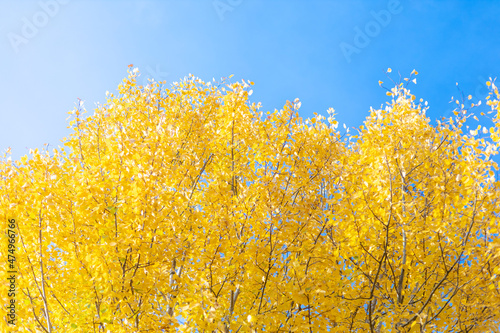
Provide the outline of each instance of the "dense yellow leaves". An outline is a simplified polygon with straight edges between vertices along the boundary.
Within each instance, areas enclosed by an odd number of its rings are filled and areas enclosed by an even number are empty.
[[[392,99],[384,109],[373,110],[355,137],[338,131],[332,108],[328,119],[318,114],[304,122],[298,115],[299,101],[287,102],[282,109],[264,115],[248,99],[252,82],[209,84],[191,76],[165,90],[155,83],[144,87],[136,85],[137,70],[131,70],[116,95],[108,94],[108,101],[90,116],[80,107],[73,111],[70,125],[73,131],[62,147],[51,152],[35,150],[18,161],[2,160],[0,167],[0,213],[3,222],[16,218],[18,237],[17,263],[19,271],[17,300],[17,331],[88,332],[305,332],[461,331],[480,332],[498,329],[500,256],[497,166],[490,158],[498,148],[499,125],[482,132],[492,140],[464,135],[461,117],[434,127],[406,88],[399,84],[388,92]],[[7,304],[7,291],[1,290],[2,303]],[[0,331],[8,331],[7,322],[0,322]],[[1,257],[7,258],[4,245],[0,247]],[[497,100],[490,105],[500,114]]]

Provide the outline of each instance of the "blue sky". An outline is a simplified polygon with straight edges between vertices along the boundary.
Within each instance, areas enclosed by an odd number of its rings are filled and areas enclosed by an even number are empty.
[[[45,142],[56,148],[68,133],[67,112],[73,108],[79,97],[84,101],[87,109],[91,114],[96,102],[105,103],[105,91],[113,92],[124,77],[129,63],[140,69],[143,82],[149,77],[170,82],[177,81],[190,73],[205,80],[217,79],[234,74],[232,81],[246,79],[256,82],[251,101],[262,102],[263,111],[273,110],[298,97],[302,101],[301,116],[307,118],[315,112],[325,115],[329,107],[336,109],[338,121],[352,127],[360,126],[368,114],[369,106],[378,107],[389,99],[378,85],[380,79],[392,87],[384,73],[389,66],[396,81],[398,71],[406,78],[414,68],[418,71],[417,85],[410,87],[413,93],[429,102],[430,108],[427,114],[434,119],[450,114],[454,106],[449,103],[451,96],[459,97],[456,82],[466,95],[472,94],[474,101],[487,95],[485,80],[500,74],[500,36],[497,29],[500,16],[500,1],[366,0],[362,1],[292,0],[168,0],[146,1],[105,0],[0,0],[0,153],[12,146],[12,157],[16,159],[27,153],[29,148],[42,148]]]

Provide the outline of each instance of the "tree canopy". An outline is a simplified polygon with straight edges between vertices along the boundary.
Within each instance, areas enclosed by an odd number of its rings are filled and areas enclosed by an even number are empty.
[[[498,236],[500,184],[495,174],[499,167],[492,159],[500,143],[500,94],[491,81],[491,126],[467,131],[466,124],[472,115],[462,104],[454,117],[432,124],[422,103],[417,103],[404,81],[387,91],[390,100],[384,108],[371,110],[364,124],[354,134],[338,129],[333,110],[304,121],[299,115],[300,101],[286,102],[283,109],[265,114],[250,99],[252,81],[209,83],[191,76],[167,89],[159,83],[137,85],[138,70],[130,70],[117,95],[109,94],[107,102],[88,117],[81,105],[71,112],[71,134],[58,149],[36,150],[14,162],[6,154],[0,164],[0,212],[4,227],[16,220],[16,326],[1,320],[0,331],[16,329],[20,332],[276,332],[484,332],[498,329],[500,322],[500,240]],[[0,247],[3,267],[7,267],[8,250],[6,237]],[[2,283],[1,297],[3,306],[9,304],[7,285]],[[7,269],[1,276],[6,281]]]

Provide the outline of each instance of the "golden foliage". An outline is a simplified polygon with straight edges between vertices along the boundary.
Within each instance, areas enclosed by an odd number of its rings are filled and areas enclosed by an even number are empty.
[[[81,107],[72,111],[72,132],[63,147],[50,153],[37,150],[15,162],[5,158],[0,164],[0,214],[4,221],[17,220],[18,243],[17,332],[258,332],[351,332],[415,331],[482,332],[498,329],[500,317],[500,243],[498,235],[499,185],[491,155],[495,154],[500,140],[500,96],[490,103],[498,113],[489,132],[492,141],[462,133],[466,116],[433,126],[407,89],[399,84],[388,93],[393,98],[385,109],[373,110],[356,137],[339,133],[336,120],[318,115],[304,122],[298,115],[298,100],[264,117],[257,105],[248,103],[251,82],[215,85],[190,77],[165,90],[156,82],[144,87],[136,85],[137,70],[130,70],[116,97],[111,94],[106,104],[87,117]],[[0,299],[7,305],[7,291],[2,289]],[[0,331],[8,331],[7,321],[0,321]],[[6,246],[0,246],[0,256],[7,259]]]

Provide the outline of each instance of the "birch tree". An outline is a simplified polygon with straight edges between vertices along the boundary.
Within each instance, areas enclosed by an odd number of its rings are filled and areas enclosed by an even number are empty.
[[[371,111],[364,124],[353,134],[338,130],[333,110],[304,121],[299,115],[300,101],[286,102],[282,109],[264,113],[250,100],[252,81],[209,83],[191,76],[165,89],[160,83],[138,86],[138,70],[131,70],[115,94],[109,94],[107,102],[88,115],[80,103],[71,113],[71,134],[58,149],[33,150],[16,162],[5,156],[0,165],[0,212],[5,230],[10,220],[16,221],[16,326],[8,324],[7,317],[0,323],[1,331],[38,332],[270,332],[490,332],[499,328],[500,284],[500,243],[498,235],[499,185],[496,175],[499,166],[492,160],[500,141],[499,92],[491,81],[492,127],[465,131],[470,114],[462,107],[454,118],[432,125],[423,107],[405,85],[398,83],[390,91],[386,107]],[[0,295],[4,308],[10,302],[4,283]],[[7,236],[0,250],[7,268]]]

